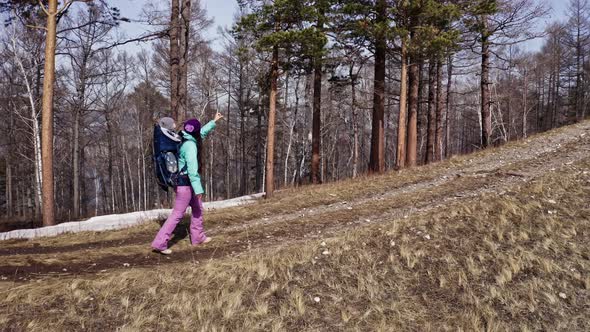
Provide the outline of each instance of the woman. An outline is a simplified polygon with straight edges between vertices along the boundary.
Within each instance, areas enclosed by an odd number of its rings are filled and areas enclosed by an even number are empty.
[[[199,171],[201,169],[202,161],[201,155],[202,147],[202,139],[206,137],[211,131],[215,129],[216,123],[224,117],[218,112],[214,119],[201,128],[200,122],[196,119],[191,119],[185,122],[181,134],[183,142],[180,148],[178,166],[180,170],[180,175],[178,179],[178,185],[175,190],[176,194],[175,204],[172,212],[159,231],[151,245],[154,250],[167,256],[173,252],[168,247],[168,242],[175,228],[183,217],[188,206],[191,205],[192,213],[190,228],[190,236],[192,245],[196,245],[209,242],[211,238],[207,237],[203,229],[203,220],[202,215],[203,211],[202,198],[204,191],[201,182]]]

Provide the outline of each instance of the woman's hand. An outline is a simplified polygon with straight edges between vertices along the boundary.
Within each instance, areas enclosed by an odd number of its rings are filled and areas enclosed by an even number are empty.
[[[196,195],[195,195],[197,199],[202,201],[202,194],[198,194]]]
[[[214,121],[216,122],[224,118],[224,116],[219,112],[217,112],[215,116]]]

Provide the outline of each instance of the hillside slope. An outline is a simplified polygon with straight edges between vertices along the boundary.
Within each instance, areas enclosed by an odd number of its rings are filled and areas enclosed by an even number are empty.
[[[157,223],[114,232],[73,234],[44,239],[0,242],[0,325],[10,330],[87,329],[160,330],[174,328],[184,330],[442,330],[590,330],[590,121],[494,149],[420,168],[331,184],[284,191],[271,200],[256,205],[216,211],[206,215],[206,227],[215,241],[192,249],[186,239],[186,225],[179,228],[170,258],[151,253],[148,246],[158,227]]]

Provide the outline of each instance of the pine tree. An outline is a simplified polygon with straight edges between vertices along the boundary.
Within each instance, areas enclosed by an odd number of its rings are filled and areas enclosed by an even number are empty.
[[[391,20],[390,10],[393,4],[386,0],[365,1],[341,0],[337,4],[338,20],[335,24],[340,32],[341,37],[356,44],[365,45],[374,54],[374,80],[371,142],[369,166],[369,173],[381,173],[385,171],[385,130],[384,126],[385,112],[385,78],[388,40],[390,40],[392,31],[390,26]]]
[[[481,99],[481,146],[485,148],[492,144],[492,128],[490,80],[491,57],[494,47],[508,44],[512,44],[535,38],[542,34],[535,33],[535,23],[548,13],[543,3],[537,3],[533,0],[479,0],[472,2],[468,2],[467,13],[464,17],[465,24],[475,35],[475,41],[480,45],[481,65],[480,79]]]
[[[282,66],[280,59],[280,52],[287,50],[293,54],[309,54],[316,62],[316,66],[320,66],[319,61],[326,39],[322,32],[323,24],[316,24],[322,22],[322,8],[325,8],[324,2],[311,3],[294,0],[277,0],[272,2],[255,0],[246,0],[238,2],[242,8],[249,8],[251,14],[244,16],[235,28],[236,33],[246,32],[251,33],[258,38],[256,46],[260,52],[270,53],[270,72],[269,111],[268,115],[266,163],[266,181],[265,186],[266,198],[271,197],[274,191],[274,156],[276,111],[279,71]],[[308,22],[316,22],[315,26],[309,26]],[[317,90],[317,96],[320,97],[321,90]],[[315,110],[319,113],[319,102]],[[321,84],[321,74],[319,78]]]

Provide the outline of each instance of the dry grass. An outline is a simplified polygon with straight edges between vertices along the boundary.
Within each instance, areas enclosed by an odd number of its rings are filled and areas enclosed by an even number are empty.
[[[211,225],[224,226],[241,223],[266,217],[289,214],[307,208],[329,205],[340,202],[373,197],[377,197],[392,190],[417,183],[435,180],[442,174],[447,174],[452,170],[462,169],[479,166],[483,167],[495,160],[502,159],[517,161],[521,156],[514,151],[523,149],[534,150],[545,146],[547,141],[554,141],[565,135],[574,128],[581,128],[588,126],[589,120],[578,125],[560,128],[553,131],[535,135],[526,140],[511,142],[500,147],[485,150],[471,155],[457,156],[443,162],[420,167],[419,171],[412,169],[407,169],[400,171],[392,171],[382,175],[369,178],[363,177],[315,186],[310,186],[281,190],[271,199],[260,202],[254,205],[207,212],[207,223]],[[141,238],[141,242],[145,242],[152,237],[157,225],[156,222],[122,230],[103,232],[85,232],[73,234],[65,234],[58,237],[33,239],[28,241],[16,240],[2,242],[2,248],[18,248],[24,246],[57,247],[61,246],[65,247],[97,241],[123,241],[133,238]]]
[[[132,269],[83,278],[50,279],[34,284],[25,284],[0,290],[0,325],[9,330],[45,331],[50,330],[89,330],[154,331],[175,329],[195,331],[372,330],[379,331],[402,330],[479,330],[494,331],[517,330],[553,330],[590,331],[588,319],[590,302],[590,205],[590,159],[586,159],[563,174],[551,173],[499,196],[483,195],[471,200],[447,204],[443,208],[413,215],[406,219],[389,219],[330,238],[309,240],[271,250],[261,248],[238,257],[202,262],[190,262],[146,269]],[[375,209],[386,210],[395,202],[372,201],[354,213],[361,215]],[[416,204],[428,196],[419,195],[398,201],[397,204]],[[449,184],[436,195],[453,191],[455,185],[477,184],[466,178],[463,183]],[[272,211],[274,203],[270,202],[262,211]],[[326,221],[323,216],[308,226]]]
[[[215,244],[222,243],[247,243],[252,239],[260,239],[270,235],[291,238],[297,238],[309,233],[311,229],[316,228],[320,231],[327,227],[341,227],[356,223],[395,211],[398,214],[408,214],[413,210],[426,205],[432,205],[439,197],[448,197],[459,191],[474,191],[483,186],[492,185],[497,179],[493,177],[474,178],[470,177],[463,177],[432,188],[428,187],[419,190],[413,191],[411,195],[398,195],[382,197],[357,204],[350,211],[344,205],[340,208],[311,215],[305,215],[295,219],[279,220],[271,224],[249,225],[246,231],[241,229],[213,233],[215,237]],[[157,232],[157,225],[154,223],[149,225],[142,225],[142,229],[149,231],[149,237],[139,243],[121,244],[89,250],[83,250],[84,254],[80,255],[80,250],[76,250],[53,253],[41,254],[37,253],[33,255],[25,254],[7,256],[3,258],[2,266],[24,266],[41,263],[46,264],[68,263],[69,264],[92,263],[102,258],[116,255],[120,259],[146,253],[151,236]],[[187,241],[182,241],[174,247],[175,252],[189,253],[192,249]],[[284,230],[299,225],[300,229],[291,230],[287,235]],[[178,227],[189,227],[185,222]]]

